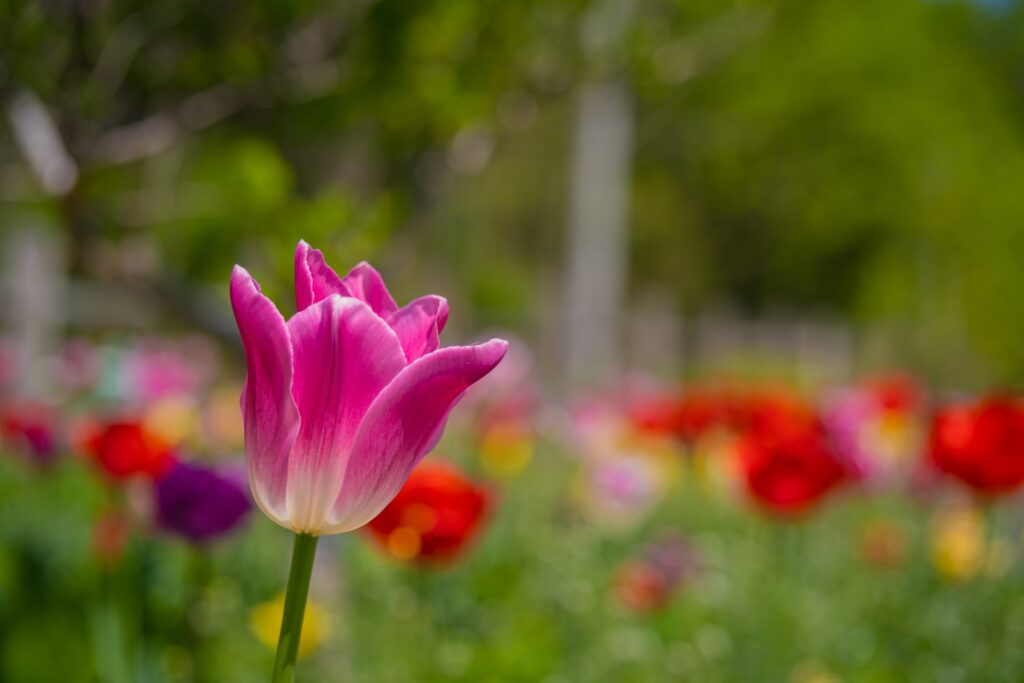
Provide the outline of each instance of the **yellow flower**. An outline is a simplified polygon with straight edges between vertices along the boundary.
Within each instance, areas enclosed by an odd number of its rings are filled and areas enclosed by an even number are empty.
[[[195,400],[191,396],[181,395],[173,395],[156,400],[147,410],[143,420],[145,428],[151,433],[163,439],[169,443],[177,445],[191,440],[197,432],[199,420],[199,415]]]
[[[534,441],[529,426],[518,421],[495,422],[487,428],[482,437],[480,447],[480,454],[485,468],[490,472],[497,475],[510,476],[516,474],[526,467],[532,458],[534,451]]]
[[[738,489],[742,474],[736,451],[736,437],[722,432],[713,432],[700,438],[694,447],[690,460],[696,480],[700,485],[715,494],[733,495]]]
[[[931,554],[933,563],[938,571],[948,579],[961,580],[974,576],[983,566],[986,558],[984,519],[977,509],[969,506],[959,506],[939,511],[932,522],[931,535]]]
[[[240,448],[244,442],[244,429],[239,408],[239,395],[242,390],[242,386],[226,385],[213,391],[206,402],[204,420],[206,436],[216,447],[227,449]]]
[[[276,648],[280,630],[284,606],[284,592],[270,600],[254,607],[250,614],[250,628],[255,637],[272,650]],[[306,608],[299,647],[299,657],[306,657],[330,636],[331,630],[330,618],[327,612],[311,601],[308,601]]]

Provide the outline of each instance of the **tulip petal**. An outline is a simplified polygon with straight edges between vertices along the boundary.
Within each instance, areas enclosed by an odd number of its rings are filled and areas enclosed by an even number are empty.
[[[334,270],[327,264],[321,251],[313,248],[303,240],[298,243],[294,257],[295,279],[295,290],[297,311],[301,311],[333,294],[339,294],[345,296],[351,296],[348,288]]]
[[[352,530],[369,522],[396,495],[414,467],[440,440],[449,413],[466,390],[495,367],[505,354],[509,343],[496,339],[480,345],[441,349],[419,359],[402,370],[374,401],[358,429],[344,475],[343,485],[326,527],[331,534]]]
[[[442,297],[432,295],[418,298],[390,315],[386,319],[401,341],[407,360],[411,362],[437,349],[440,345],[440,333],[443,329],[448,317],[448,302]]]
[[[292,391],[301,419],[301,426],[289,461],[287,507],[292,526],[295,530],[317,533],[339,492],[351,445],[364,415],[375,398],[406,365],[398,335],[364,303],[354,298],[332,295],[296,314],[288,323],[294,354],[294,375]]]
[[[285,320],[271,301],[262,294],[258,284],[245,269],[235,265],[230,282],[230,299],[245,351],[247,375],[241,399],[249,480],[255,500],[269,517],[280,524],[285,517],[286,484],[288,473],[288,457],[299,429],[299,414],[292,396],[293,355]]]
[[[342,280],[348,291],[348,295],[364,301],[378,316],[386,317],[395,312],[398,307],[388,290],[381,276],[374,268],[364,261],[356,265]]]

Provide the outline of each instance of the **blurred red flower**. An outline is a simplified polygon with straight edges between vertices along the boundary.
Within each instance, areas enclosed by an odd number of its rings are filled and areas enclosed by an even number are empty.
[[[741,430],[761,432],[784,429],[791,431],[798,430],[814,431],[818,419],[813,408],[799,395],[785,388],[763,387],[749,392],[742,396],[736,409],[734,419],[736,427]]]
[[[658,571],[644,562],[637,560],[632,560],[621,566],[615,576],[613,586],[614,593],[621,604],[631,611],[641,613],[647,613],[655,611],[664,606],[670,599],[672,591]]]
[[[931,460],[938,469],[955,477],[979,493],[986,495],[996,495],[1010,492],[1020,486],[1024,479],[1024,408],[1015,400],[1002,396],[991,396],[974,404],[949,406],[937,412],[932,425],[929,453]]]
[[[18,449],[38,466],[45,467],[54,463],[60,454],[56,415],[50,407],[39,403],[26,402],[17,404],[6,405],[0,408],[0,434],[5,442]]]
[[[675,394],[668,392],[660,392],[646,395],[633,401],[628,410],[629,417],[638,430],[649,433],[677,435],[679,431],[681,398]]]
[[[738,441],[737,451],[747,491],[758,504],[768,511],[783,515],[798,514],[807,510],[843,481],[847,475],[846,469],[833,452],[820,424],[813,421],[807,422],[802,414],[796,413],[787,418],[780,412],[775,422],[759,422],[757,427],[748,429]]]
[[[173,465],[175,460],[171,449],[163,440],[149,432],[141,424],[131,421],[114,421],[97,427],[87,438],[85,444],[87,452],[104,473],[115,479],[124,479],[138,475],[142,475],[157,479],[167,473]]]
[[[691,581],[699,574],[701,567],[699,552],[681,536],[671,535],[662,538],[648,545],[640,556],[629,560],[619,567],[613,578],[613,593],[620,603],[631,611],[639,613],[651,613],[666,606],[676,591]]]
[[[726,387],[712,386],[692,386],[679,393],[653,393],[636,400],[630,407],[630,417],[634,425],[642,432],[671,435],[687,443],[692,443],[709,431],[717,427],[732,426],[737,416],[737,399]]]
[[[492,504],[490,492],[467,478],[455,466],[439,461],[426,461],[417,466],[397,496],[382,512],[367,525],[370,535],[391,555],[397,559],[424,565],[443,565],[456,560],[476,537]]]
[[[891,373],[873,378],[866,382],[866,388],[871,392],[882,409],[888,412],[907,413],[917,410],[921,402],[921,389],[910,375],[899,373]]]

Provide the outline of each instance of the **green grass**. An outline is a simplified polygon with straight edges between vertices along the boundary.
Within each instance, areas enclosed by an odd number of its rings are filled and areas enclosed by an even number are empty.
[[[299,681],[313,682],[512,681],[555,683],[813,681],[815,670],[848,682],[1020,682],[1024,674],[1024,595],[1019,548],[1019,511],[1008,501],[996,511],[996,532],[1012,543],[1014,562],[1004,575],[951,582],[940,577],[928,561],[928,522],[935,504],[896,495],[841,494],[800,523],[775,523],[742,504],[683,479],[649,520],[624,534],[602,531],[576,512],[571,492],[574,462],[548,445],[522,475],[503,484],[497,510],[483,538],[462,562],[443,572],[424,572],[388,561],[359,534],[322,540],[310,595],[333,615],[334,629],[325,643],[299,666]],[[257,513],[242,534],[203,552],[174,539],[136,534],[119,566],[101,572],[91,555],[91,524],[109,496],[81,464],[68,458],[56,471],[40,476],[5,456],[0,468],[0,681],[116,681],[126,671],[129,681],[241,683],[268,679],[273,654],[249,632],[249,610],[283,589],[291,538]],[[621,607],[609,588],[616,568],[664,530],[682,532],[700,549],[704,570],[659,613],[638,616]],[[907,560],[902,566],[883,570],[864,561],[857,540],[865,522],[882,519],[900,522],[908,535]]]

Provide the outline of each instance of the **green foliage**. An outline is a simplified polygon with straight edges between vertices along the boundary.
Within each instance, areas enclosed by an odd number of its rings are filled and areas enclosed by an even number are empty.
[[[8,0],[0,4],[0,77],[6,97],[28,87],[48,105],[82,177],[71,202],[31,193],[24,168],[3,202],[48,204],[72,235],[73,261],[88,274],[95,245],[143,239],[160,254],[160,275],[195,284],[220,283],[233,261],[264,265],[284,281],[288,248],[301,236],[350,260],[373,258],[402,278],[445,279],[482,321],[531,327],[538,324],[535,303],[560,282],[576,91],[585,79],[618,73],[633,87],[637,123],[631,206],[633,285],[665,289],[686,313],[726,299],[753,316],[781,310],[823,313],[889,331],[898,356],[939,380],[969,384],[1024,381],[1024,300],[1015,256],[1024,248],[1024,208],[1019,189],[1024,170],[1019,78],[1024,10],[1017,2],[997,11],[969,2],[744,0],[638,1],[612,50],[599,56],[587,47],[588,18],[610,7],[582,0],[506,3],[463,0],[349,3],[281,0],[270,3],[148,2],[54,3]],[[485,151],[469,169],[451,161],[466,138]],[[5,159],[18,160],[19,151],[6,130],[0,144]]]
[[[992,534],[1012,544],[1010,573],[997,577],[980,575],[956,584],[943,579],[928,562],[929,506],[898,496],[846,496],[798,523],[776,523],[688,478],[643,526],[623,532],[603,531],[575,513],[570,496],[574,462],[548,445],[522,477],[508,482],[485,536],[463,561],[443,572],[422,572],[390,562],[360,534],[322,539],[311,596],[333,616],[332,636],[298,668],[301,681],[466,681],[629,681],[699,680],[711,683],[803,680],[800,672],[827,671],[841,680],[866,683],[928,680],[1016,682],[1024,660],[1016,643],[1024,632],[1024,600],[1016,588],[1021,578],[1017,510],[997,504],[991,511]],[[105,572],[95,565],[89,545],[91,526],[107,491],[75,462],[66,462],[43,479],[4,456],[0,479],[7,513],[0,527],[3,655],[0,676],[16,681],[94,681],[93,665],[110,672],[110,662],[149,671],[150,681],[252,681],[268,676],[272,653],[248,632],[249,610],[281,590],[288,563],[289,535],[257,514],[242,535],[203,552],[170,538],[138,532],[121,561]],[[702,569],[662,610],[648,615],[631,613],[618,603],[611,588],[618,565],[636,556],[647,540],[666,530],[683,533],[700,550]],[[882,519],[907,532],[907,563],[886,569],[866,562],[858,544],[865,524]],[[63,656],[51,656],[56,641]]]

